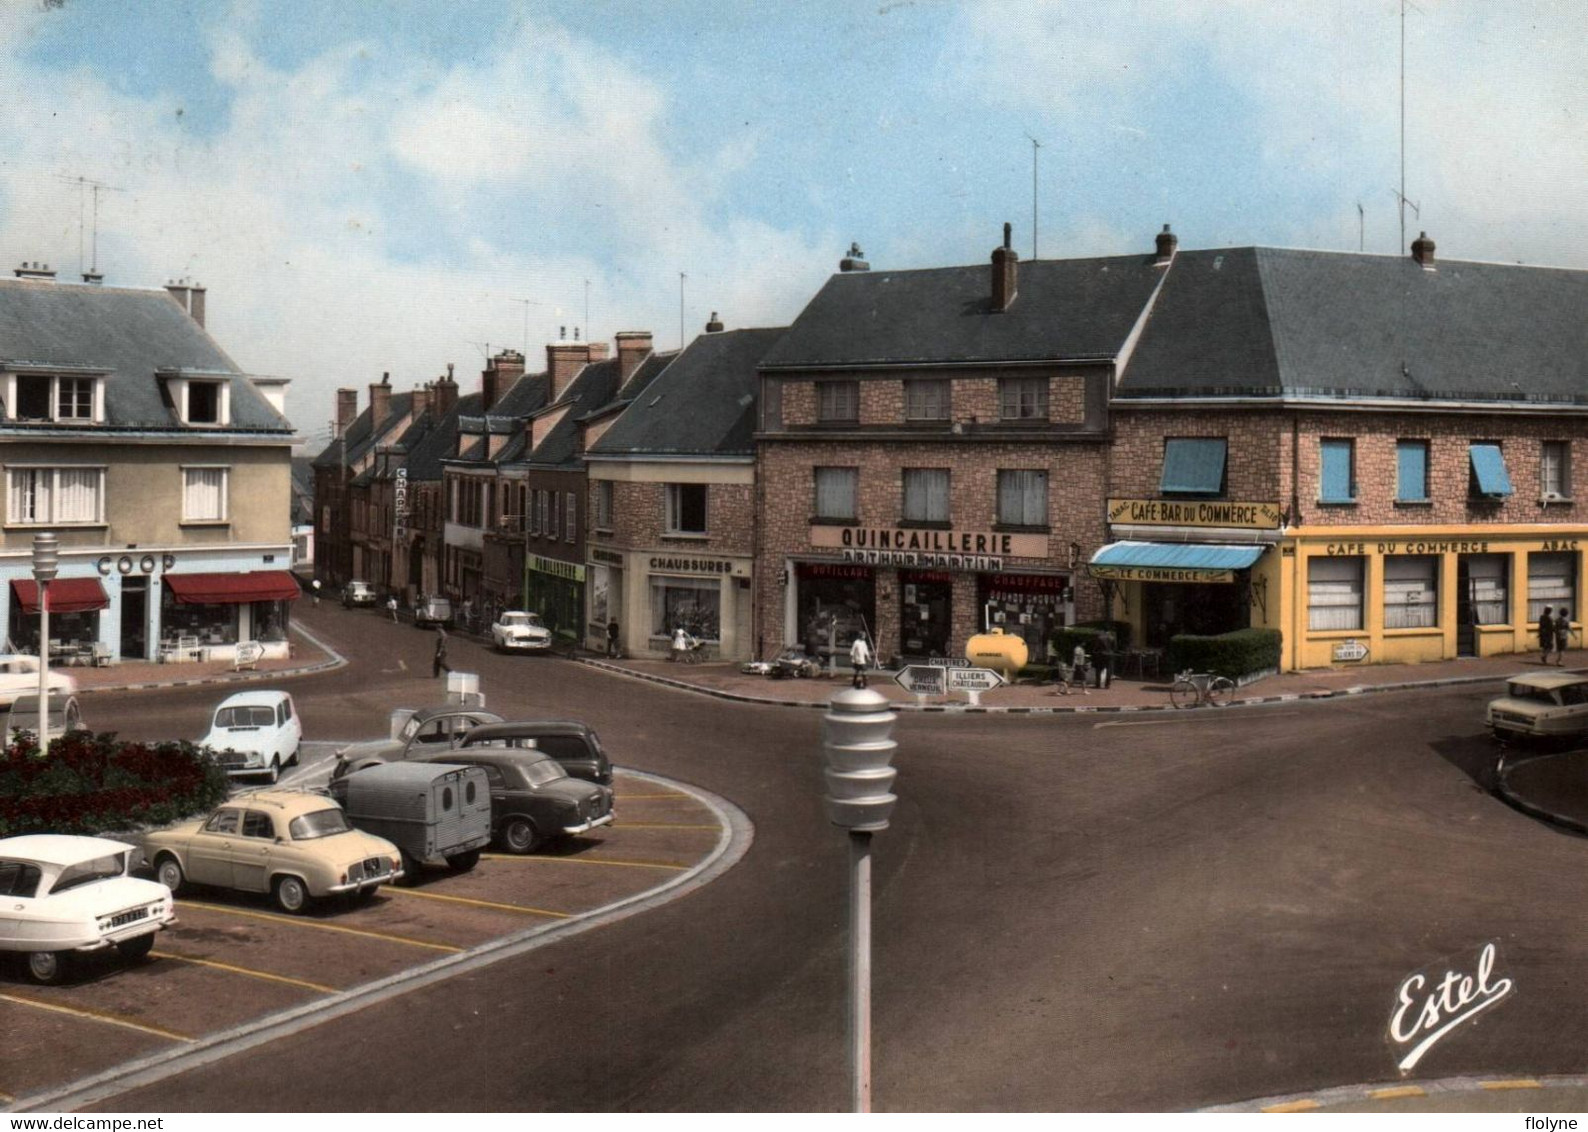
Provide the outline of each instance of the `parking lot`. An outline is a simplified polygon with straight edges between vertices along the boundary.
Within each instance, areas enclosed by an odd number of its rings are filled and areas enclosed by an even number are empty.
[[[431,869],[414,888],[383,886],[371,903],[355,909],[340,900],[327,901],[301,917],[279,913],[269,899],[223,890],[194,889],[177,900],[178,926],[161,934],[149,960],[129,966],[113,958],[84,962],[67,985],[40,988],[27,982],[15,964],[0,973],[0,1102],[9,1103],[71,1084],[129,1061],[199,1043],[316,1001],[343,1002],[376,982],[552,925],[573,922],[676,885],[724,853],[730,834],[721,809],[710,799],[660,780],[619,770],[614,781],[616,823],[583,836],[552,844],[527,857],[488,852],[473,871],[461,874]]]

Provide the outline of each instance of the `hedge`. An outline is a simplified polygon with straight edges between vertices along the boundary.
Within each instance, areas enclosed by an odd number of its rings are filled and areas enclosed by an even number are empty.
[[[1281,651],[1281,632],[1273,629],[1249,628],[1212,636],[1181,634],[1170,638],[1167,655],[1171,671],[1177,672],[1189,669],[1198,672],[1208,672],[1236,679],[1255,673],[1277,670]]]
[[[1128,647],[1129,627],[1122,622],[1094,622],[1084,625],[1078,625],[1056,629],[1050,635],[1048,640],[1050,653],[1058,663],[1069,664],[1073,657],[1075,646],[1080,645],[1094,662],[1099,648],[1100,639],[1106,634],[1111,633],[1113,642],[1112,650],[1116,653],[1122,652]]]
[[[147,825],[165,825],[208,810],[226,798],[229,789],[227,773],[188,742],[143,743],[118,741],[113,733],[73,732],[51,742],[47,755],[41,755],[30,735],[18,739],[0,752],[0,836],[46,833],[89,835]]]

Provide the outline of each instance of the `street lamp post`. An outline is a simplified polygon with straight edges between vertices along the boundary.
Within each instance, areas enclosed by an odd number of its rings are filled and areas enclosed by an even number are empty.
[[[871,689],[851,689],[834,694],[824,719],[825,778],[827,783],[826,808],[830,821],[850,833],[849,1055],[852,1068],[853,1112],[871,1112],[871,835],[886,828],[897,798],[890,791],[897,773],[889,764],[898,744],[891,738],[896,715],[888,709],[886,697]]]
[[[32,554],[32,572],[37,586],[40,617],[39,645],[38,746],[41,757],[47,754],[49,745],[49,718],[48,697],[49,639],[48,584],[58,573],[59,549],[57,536],[47,532],[34,535]]]

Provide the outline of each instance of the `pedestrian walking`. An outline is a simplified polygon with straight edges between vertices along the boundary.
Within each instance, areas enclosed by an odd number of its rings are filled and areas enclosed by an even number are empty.
[[[1556,662],[1558,666],[1564,666],[1564,652],[1570,647],[1571,619],[1567,608],[1563,607],[1558,611],[1555,621],[1555,648]]]
[[[853,640],[850,652],[850,661],[853,668],[852,687],[859,689],[867,688],[866,668],[871,664],[872,655],[864,634],[859,634]]]
[[[387,599],[387,608],[393,623],[398,623],[398,602],[396,597],[393,595]]]
[[[1541,651],[1541,663],[1545,665],[1550,664],[1551,655],[1555,648],[1555,620],[1551,607],[1545,606],[1538,617],[1538,638]]]
[[[1084,694],[1089,695],[1087,687],[1087,672],[1089,664],[1089,660],[1083,645],[1077,644],[1073,650],[1072,661],[1072,674],[1071,679],[1074,684],[1079,686]]]
[[[672,640],[671,660],[675,662],[682,662],[690,647],[690,639],[689,635],[683,626],[679,625],[675,629]]]
[[[611,618],[606,626],[607,654],[608,658],[615,658],[619,655],[618,643],[620,632],[620,627],[617,619]]]
[[[320,601],[321,581],[317,578],[312,581],[311,589],[313,604],[316,608],[319,606]]]
[[[433,658],[433,677],[439,678],[444,670],[447,674],[452,671],[448,663],[447,652],[447,635],[443,627],[438,625],[436,631],[436,640]]]

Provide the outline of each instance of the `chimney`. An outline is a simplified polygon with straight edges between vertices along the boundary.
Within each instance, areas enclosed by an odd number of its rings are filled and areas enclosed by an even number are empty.
[[[587,361],[587,346],[581,342],[562,339],[547,345],[547,371],[550,381],[548,404],[558,400],[572,379]]]
[[[620,383],[628,379],[652,351],[653,347],[652,333],[648,331],[628,331],[615,334],[617,353],[620,363]]]
[[[1413,259],[1426,271],[1435,271],[1435,242],[1427,236],[1425,230],[1412,242],[1411,251]]]
[[[1018,255],[1011,247],[1012,227],[1007,221],[1004,225],[1004,243],[992,253],[992,308],[1000,312],[1008,310],[1017,296],[1017,277]]]
[[[714,333],[721,333],[724,329],[724,325],[719,319],[718,312],[713,311],[710,319],[705,326],[705,332],[709,334]]]
[[[1177,251],[1178,239],[1172,232],[1169,224],[1165,223],[1161,232],[1156,236],[1156,250],[1154,266],[1166,266],[1171,263]]]
[[[348,388],[341,388],[337,390],[336,413],[336,436],[345,437],[357,415],[357,398],[356,389]]]
[[[433,386],[433,400],[435,411],[438,416],[445,416],[455,408],[458,400],[458,388],[453,376],[454,370],[453,363],[448,363],[446,376],[436,381]]]
[[[103,283],[104,277],[103,273],[96,271],[86,271],[82,273],[82,281],[88,284],[99,285]]]
[[[53,280],[56,273],[47,264],[22,262],[14,271],[15,276],[20,279]]]
[[[524,355],[516,351],[504,349],[488,360],[487,367],[482,374],[482,410],[488,412],[500,401],[524,373]]]
[[[416,420],[425,414],[429,405],[431,390],[430,385],[415,385],[411,395],[412,416]]]
[[[390,395],[389,372],[385,372],[380,383],[371,383],[369,387],[371,412],[371,424],[372,430],[378,428],[390,414]]]
[[[207,289],[200,285],[195,284],[190,291],[189,313],[194,320],[201,328],[205,327],[206,303]]]
[[[586,342],[588,361],[592,363],[604,361],[609,357],[609,348],[607,342]]]
[[[183,281],[171,281],[167,283],[166,288],[184,312],[190,312],[190,287],[184,279]]]
[[[869,271],[869,264],[865,260],[857,242],[852,242],[849,252],[840,262],[840,273]]]

